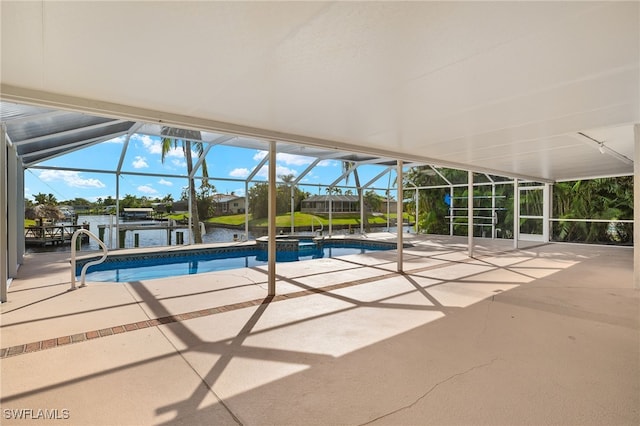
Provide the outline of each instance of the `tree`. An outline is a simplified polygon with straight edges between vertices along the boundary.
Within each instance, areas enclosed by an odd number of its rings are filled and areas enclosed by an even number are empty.
[[[287,187],[291,186],[295,178],[295,175],[293,174],[287,174],[283,175],[278,175],[278,176]]]
[[[254,219],[263,218],[268,216],[268,194],[269,184],[266,182],[255,183],[248,191],[249,205],[249,211],[252,215]],[[276,214],[282,214],[288,212],[290,209],[290,191],[285,185],[279,185],[276,189]],[[298,196],[302,197],[304,193],[298,190],[299,194]]]
[[[37,204],[41,205],[39,204],[55,205],[58,203],[56,197],[52,194],[51,193],[47,194],[39,193],[34,195],[33,196]]]
[[[294,211],[299,211],[302,200],[306,197],[306,192],[302,191],[294,184],[295,178],[295,174],[288,174],[284,175],[280,175],[278,176],[282,181],[289,194],[290,198],[293,191],[293,199],[290,199],[290,203],[294,203],[293,204]],[[288,206],[291,208],[291,205]]]
[[[428,191],[421,190],[419,200],[419,216],[416,220],[418,221],[418,230],[433,234],[448,234],[449,230],[448,223],[446,217],[448,213],[448,207],[444,200],[445,195],[448,194],[448,189],[444,188],[429,190],[427,197],[425,193]],[[410,168],[404,178],[404,187],[408,188],[413,186],[418,187],[422,186],[439,185],[443,183],[440,177],[428,166],[418,166]],[[415,201],[411,201],[408,207],[415,211]]]
[[[369,190],[365,192],[364,196],[364,200],[367,205],[373,210],[376,211],[380,211],[383,202],[383,198],[373,190]]]
[[[168,153],[173,149],[181,145],[187,166],[187,174],[189,177],[189,192],[191,203],[192,225],[192,230],[194,237],[194,242],[198,244],[202,243],[202,236],[200,232],[200,216],[198,210],[198,202],[195,185],[195,179],[192,175],[194,165],[192,159],[192,145],[199,159],[204,153],[203,145],[201,141],[201,133],[198,131],[182,129],[178,129],[167,127],[163,127],[161,133],[163,137],[161,141],[162,147],[162,154],[161,159],[163,164]],[[205,159],[201,164],[203,177],[208,177],[208,173]]]
[[[560,182],[554,185],[553,196],[554,217],[562,219],[582,219],[623,220],[633,219],[633,177],[605,178],[568,182]],[[633,224],[627,223],[603,222],[559,222],[553,224],[553,240],[568,241],[609,243],[613,242],[627,244],[632,242]]]

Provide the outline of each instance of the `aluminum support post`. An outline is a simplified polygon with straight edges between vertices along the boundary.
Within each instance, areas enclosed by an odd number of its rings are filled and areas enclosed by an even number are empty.
[[[269,141],[269,148],[268,187],[268,296],[275,296],[276,292],[276,205],[276,141]]]
[[[295,234],[295,206],[294,199],[295,201],[294,192],[294,185],[292,184],[290,188],[290,199],[291,219],[291,234]]]
[[[116,205],[115,222],[115,226],[116,230],[115,237],[116,241],[115,246],[116,249],[122,248],[120,246],[120,239],[119,235],[120,227],[119,223],[120,211],[119,182],[120,176],[119,172],[115,174],[116,182]]]
[[[25,217],[25,200],[24,169],[21,162],[19,160],[17,171],[17,185],[18,189],[17,204],[18,221],[17,228],[19,231],[17,235],[17,261],[19,265],[22,265],[24,261],[25,245],[24,223]]]
[[[403,201],[403,164],[402,160],[398,160],[397,165],[397,213],[397,272],[403,272]]]
[[[329,194],[329,236],[332,236],[332,213],[333,207],[331,191]],[[332,189],[331,187],[330,190]]]
[[[472,171],[468,171],[468,224],[467,228],[468,234],[468,257],[473,258],[474,252],[474,204],[474,188],[473,184],[474,180]]]
[[[248,185],[248,181],[245,181],[245,237],[248,242],[249,239],[248,237],[249,233],[249,204]]]
[[[6,160],[7,174],[7,184],[6,191],[7,197],[6,201],[7,205],[7,235],[6,233],[8,250],[7,257],[7,274],[9,278],[14,278],[17,276],[18,264],[17,256],[18,238],[18,230],[25,227],[23,222],[18,229],[18,213],[17,190],[17,165],[18,159],[15,147],[7,147],[7,156]]]
[[[634,127],[635,142],[634,155],[634,235],[634,287],[636,290],[640,290],[640,124],[635,124]]]
[[[514,188],[513,225],[514,249],[518,249],[519,245],[519,234],[520,212],[520,199],[519,182],[517,178],[514,181]]]
[[[361,189],[360,194],[359,205],[360,203],[360,234],[364,236],[364,189]]]
[[[7,267],[8,261],[8,255],[7,224],[8,217],[7,210],[7,155],[6,132],[6,128],[3,123],[0,132],[0,303],[7,302],[8,272]]]
[[[551,195],[550,188],[550,184],[545,182],[543,190],[543,242],[550,242],[550,208],[551,204],[550,193]]]

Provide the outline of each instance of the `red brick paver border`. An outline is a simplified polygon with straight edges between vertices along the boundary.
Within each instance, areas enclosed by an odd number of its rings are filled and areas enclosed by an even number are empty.
[[[0,349],[0,359],[57,347],[86,341],[139,330],[146,328],[207,316],[249,307],[321,293],[325,293],[329,291],[370,282],[371,278],[318,288],[314,288],[263,299],[257,299],[215,307],[132,323],[118,325],[98,330],[94,330],[67,336],[62,336],[55,338]],[[397,275],[397,273],[392,272],[382,276],[374,277],[378,280]]]

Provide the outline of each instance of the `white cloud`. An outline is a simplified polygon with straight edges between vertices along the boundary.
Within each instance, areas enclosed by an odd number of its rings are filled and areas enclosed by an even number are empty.
[[[267,156],[268,152],[266,151],[257,151],[255,155],[253,156],[253,160],[258,162],[262,160],[263,158]]]
[[[316,158],[310,157],[297,155],[285,153],[277,153],[277,161],[286,165],[293,166],[305,166],[311,164]],[[332,160],[321,160],[315,167],[327,167],[329,166],[336,167],[341,165],[340,161]],[[254,154],[253,159],[255,161],[260,161],[266,157],[268,153],[267,151],[258,151]]]
[[[82,177],[80,172],[75,171],[57,170],[44,170],[39,174],[39,178],[46,182],[57,181],[61,181],[65,182],[67,186],[79,188],[104,188],[105,184],[98,179],[92,178],[87,179]]]
[[[281,165],[276,165],[276,176],[278,176],[292,174],[295,176],[297,173],[297,171]],[[256,176],[265,179],[269,178],[268,177],[268,165],[264,165],[257,174]],[[280,180],[279,177],[278,180]]]
[[[186,168],[187,166],[187,165],[186,161],[175,159],[174,160],[173,158],[172,163],[174,166],[179,167]]]
[[[277,161],[282,162],[287,165],[300,166],[308,165],[312,163],[315,159],[311,157],[302,156],[285,153],[278,153],[277,156]]]
[[[159,139],[156,139],[148,135],[134,134],[130,139],[142,143],[143,147],[151,154],[161,156],[162,152],[162,145]],[[178,147],[173,147],[167,152],[166,157],[184,158],[184,153],[179,144]]]
[[[123,144],[125,140],[125,136],[119,136],[119,137],[111,139],[107,141],[105,141],[105,143],[122,144]]]
[[[238,177],[243,178],[248,177],[250,173],[249,169],[245,168],[237,168],[232,170],[229,174],[229,176],[234,177]]]
[[[161,178],[158,182],[159,184],[167,186],[173,186],[173,183],[171,181],[167,181],[167,180]]]
[[[138,186],[137,189],[138,191],[147,194],[157,194],[158,192],[157,190],[153,188],[149,185],[140,185],[142,186]]]
[[[134,162],[133,160],[132,164],[135,169],[145,168],[148,168],[149,166],[147,162],[145,157],[140,156],[136,156]]]

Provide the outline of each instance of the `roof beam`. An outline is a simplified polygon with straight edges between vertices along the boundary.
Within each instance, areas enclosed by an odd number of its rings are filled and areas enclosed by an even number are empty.
[[[320,161],[323,161],[319,158],[316,158],[293,182],[293,185],[297,185],[303,177],[309,173]]]
[[[116,171],[120,174],[128,146],[131,136],[137,132],[135,131],[141,127],[142,127],[142,123],[135,123],[130,129],[127,133],[127,136],[123,145],[123,146],[117,167]]]
[[[343,179],[352,172],[356,170],[359,165],[359,164],[360,163],[356,164],[351,168],[342,173],[343,174],[327,187],[332,188],[334,187]]]
[[[265,156],[254,169],[249,175],[246,179],[247,182],[250,182],[260,170],[266,163],[267,162],[269,157],[269,153],[267,152]]]
[[[211,142],[207,143],[208,145],[204,150],[202,154],[198,159],[192,170],[191,174],[189,175],[190,179],[194,177],[197,170],[202,165],[205,160],[206,156],[211,149],[215,146],[236,138],[236,136],[222,136],[217,138]],[[207,142],[202,142],[205,143]]]
[[[367,188],[383,176],[388,173],[392,170],[393,166],[388,166],[387,168],[377,175],[372,179],[364,185],[363,184],[362,188]]]
[[[471,166],[467,164],[422,156],[408,153],[401,153],[386,149],[359,146],[354,144],[283,132],[195,117],[130,106],[108,102],[58,94],[39,90],[26,88],[0,83],[0,98],[7,101],[94,114],[102,116],[155,123],[175,127],[244,136],[265,141],[273,140],[297,144],[395,159],[422,164],[436,164],[446,167],[463,170],[470,170]],[[473,171],[518,178],[541,182],[553,183],[553,179],[511,173],[473,165]]]

